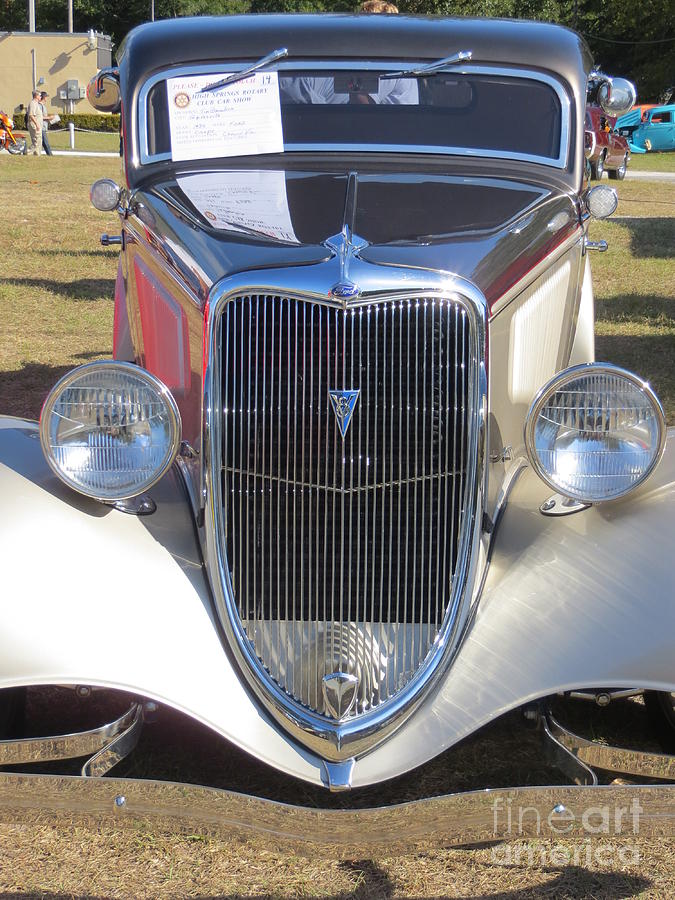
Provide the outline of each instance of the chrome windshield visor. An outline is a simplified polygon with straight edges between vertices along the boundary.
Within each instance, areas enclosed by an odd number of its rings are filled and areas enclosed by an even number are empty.
[[[376,267],[356,260],[350,275],[360,286],[366,269],[373,291],[360,289],[351,300],[336,296],[344,286],[331,282],[335,262],[267,274],[265,282],[227,283],[212,305],[206,390],[208,534],[211,577],[226,634],[253,688],[287,729],[326,758],[339,759],[365,751],[403,720],[453,653],[467,617],[482,497],[485,396],[483,304],[474,289],[460,293],[458,284],[437,275]]]

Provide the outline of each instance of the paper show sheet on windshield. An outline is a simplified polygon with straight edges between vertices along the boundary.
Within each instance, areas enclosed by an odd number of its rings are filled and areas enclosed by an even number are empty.
[[[216,90],[202,93],[203,88],[225,78],[230,73],[224,73],[167,79],[167,85],[172,159],[176,161],[283,152],[283,137],[277,72],[261,72]]]
[[[214,228],[232,231],[253,232],[291,243],[299,243],[293,229],[287,198],[285,175],[284,171],[247,171],[198,173],[178,176],[177,183],[190,201]]]

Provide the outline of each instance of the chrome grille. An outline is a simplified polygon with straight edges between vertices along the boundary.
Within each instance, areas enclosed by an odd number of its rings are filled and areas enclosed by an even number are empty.
[[[350,717],[385,702],[411,679],[433,646],[453,596],[453,578],[462,532],[469,449],[470,402],[475,394],[471,320],[461,303],[434,297],[379,303],[345,310],[273,294],[236,297],[224,306],[222,326],[223,461],[222,482],[226,560],[241,625],[272,678],[298,701],[323,713],[322,676],[344,671],[359,677],[357,695]],[[360,390],[346,436],[342,437],[328,391]]]

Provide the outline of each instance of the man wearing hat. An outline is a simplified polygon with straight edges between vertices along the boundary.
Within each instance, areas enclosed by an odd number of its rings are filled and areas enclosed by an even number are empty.
[[[40,99],[40,92],[35,89],[32,93],[32,98],[29,104],[26,118],[27,126],[30,138],[30,143],[29,154],[38,156],[41,154],[42,140],[42,134],[44,118],[43,108]]]

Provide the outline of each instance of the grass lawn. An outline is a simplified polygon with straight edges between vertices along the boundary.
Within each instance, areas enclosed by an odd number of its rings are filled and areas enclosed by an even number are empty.
[[[407,858],[337,862],[331,858],[309,861],[290,854],[255,850],[245,843],[189,833],[171,837],[140,828],[132,833],[103,828],[91,832],[72,827],[60,831],[49,821],[33,826],[0,821],[0,897],[100,898],[267,897],[330,897],[345,900],[384,900],[391,897],[426,898],[571,898],[671,897],[675,878],[672,842],[635,840],[640,856],[588,862],[585,850],[578,864],[553,863],[551,851],[565,842],[531,842],[534,864],[528,864],[528,845],[520,861],[508,865],[490,848],[436,852]],[[96,212],[88,201],[89,186],[98,176],[119,179],[120,161],[112,158],[37,158],[0,156],[0,187],[11,200],[12,212],[0,230],[0,412],[36,418],[46,392],[61,374],[84,361],[110,356],[117,250],[100,247],[99,234],[119,232],[118,215]],[[675,183],[616,182],[621,200],[616,219],[591,224],[591,238],[608,240],[609,251],[591,256],[597,302],[597,356],[630,368],[650,380],[661,397],[672,425],[675,419]],[[242,781],[255,785],[260,775],[276,783],[280,778],[227,745],[212,763],[220,771],[228,764]],[[486,754],[457,748],[436,761],[444,777],[459,779],[485,765]],[[509,741],[508,723],[504,737],[494,740],[500,755],[489,762],[493,778],[519,765],[518,755]],[[296,792],[295,802],[303,803],[311,789],[301,785],[286,790]],[[422,776],[418,770],[405,777],[415,785]],[[390,788],[374,789],[374,804]],[[166,765],[173,775],[178,764],[172,757]]]
[[[87,199],[91,183],[100,176],[119,178],[120,164],[116,159],[6,156],[0,157],[0,187],[12,197],[13,213],[0,231],[0,258],[4,261],[0,280],[0,411],[37,418],[48,384],[74,366],[91,359],[111,355],[114,280],[118,255],[114,248],[101,248],[98,240],[101,233],[119,231],[118,216],[95,211]]]
[[[75,129],[75,151],[84,151],[119,152],[119,134],[115,132],[98,132],[82,131]],[[49,129],[49,142],[53,150],[70,150],[70,143],[69,132],[67,128]],[[28,137],[25,132],[21,132],[22,136]]]
[[[675,172],[675,150],[667,152],[651,152],[643,154],[632,154],[629,166],[629,170],[654,172]]]
[[[76,130],[74,136],[75,150],[88,151],[101,151],[118,153],[120,140],[118,132],[93,132]],[[70,150],[69,133],[67,129],[61,130],[54,129],[49,131],[49,139],[52,149],[61,150]]]
[[[610,247],[606,253],[593,253],[591,260],[596,300],[596,355],[598,359],[615,362],[649,380],[663,403],[669,424],[675,424],[675,183],[659,183],[643,181],[618,181],[620,201],[615,217],[591,224],[590,235],[593,240],[606,239]]]

